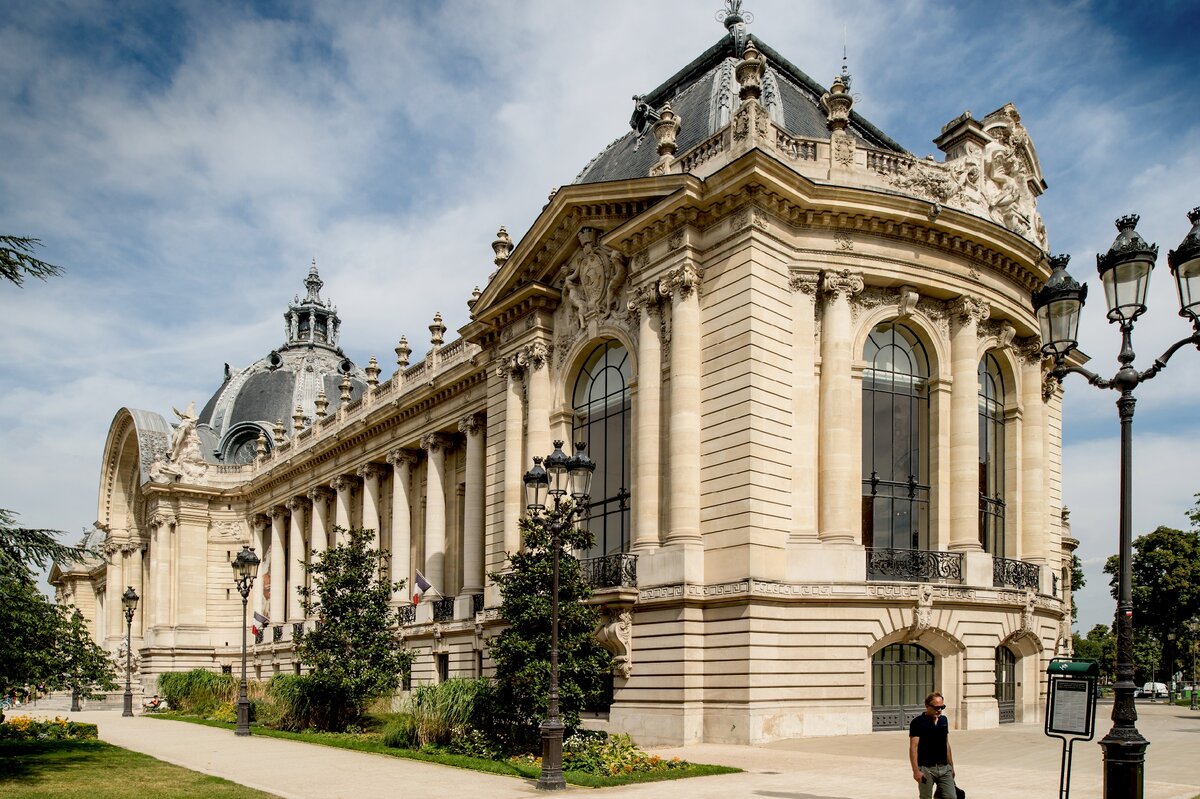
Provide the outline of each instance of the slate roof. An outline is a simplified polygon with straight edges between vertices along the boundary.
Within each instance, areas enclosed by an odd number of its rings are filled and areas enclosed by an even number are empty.
[[[723,128],[739,103],[737,81],[732,72],[740,59],[739,38],[731,31],[696,59],[646,96],[643,101],[658,111],[668,100],[682,123],[677,136],[678,153],[683,153]],[[793,135],[812,138],[829,138],[825,114],[819,100],[827,90],[756,37],[751,37],[767,62],[762,101],[773,121]],[[575,179],[574,183],[590,183],[646,176],[657,159],[655,140],[648,127],[642,134],[632,129],[613,142],[587,165]],[[852,111],[848,132],[866,145],[900,153],[907,151],[858,114]]]

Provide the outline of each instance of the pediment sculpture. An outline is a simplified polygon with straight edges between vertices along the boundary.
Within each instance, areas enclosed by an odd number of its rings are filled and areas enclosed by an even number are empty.
[[[612,250],[599,244],[600,230],[584,226],[578,233],[580,249],[573,257],[565,270],[563,291],[571,317],[583,330],[593,318],[608,318],[623,311],[625,304],[625,285],[627,269],[624,257]]]
[[[169,482],[173,479],[194,479],[203,475],[207,470],[208,466],[202,454],[201,443],[196,427],[198,419],[194,401],[188,405],[187,410],[181,412],[176,408],[171,408],[180,421],[172,433],[169,451],[164,458],[156,459],[150,468],[149,473],[152,480],[156,482]]]

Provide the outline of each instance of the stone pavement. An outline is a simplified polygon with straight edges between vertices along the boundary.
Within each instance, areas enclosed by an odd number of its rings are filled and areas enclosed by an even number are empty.
[[[480,799],[539,796],[532,782],[395,758],[256,736],[237,738],[230,731],[174,721],[120,717],[119,711],[92,711],[70,715],[74,719],[98,723],[102,740],[201,772],[215,775],[288,799],[370,799],[380,797],[445,795],[446,789]],[[741,767],[745,773],[604,789],[573,789],[570,793],[672,799],[730,799],[734,797],[762,797],[766,799],[913,799],[917,794],[907,765],[907,735],[903,731],[854,736],[796,739],[755,747],[706,744],[653,750],[662,755]],[[953,731],[952,739],[959,780],[971,799],[1006,797],[1057,799],[1061,743],[1044,735],[1041,724],[1015,724],[989,730]],[[1200,713],[1159,704],[1139,704],[1139,728],[1150,741],[1144,799],[1193,799],[1200,795]],[[1101,755],[1095,742],[1076,743],[1070,795],[1083,799],[1101,796]],[[1101,704],[1097,718],[1098,738],[1110,728],[1111,704]]]

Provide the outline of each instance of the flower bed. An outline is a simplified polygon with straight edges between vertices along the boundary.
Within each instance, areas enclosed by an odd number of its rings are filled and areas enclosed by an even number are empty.
[[[23,716],[8,716],[0,726],[0,740],[18,741],[51,740],[83,740],[96,739],[98,735],[97,725],[70,721],[59,717],[49,720],[38,720]]]

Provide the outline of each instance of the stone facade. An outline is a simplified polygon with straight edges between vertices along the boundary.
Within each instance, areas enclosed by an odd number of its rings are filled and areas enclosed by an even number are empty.
[[[338,392],[297,389],[294,419],[251,419],[256,447],[204,445],[220,432],[190,408],[173,428],[158,414],[122,408],[113,420],[102,461],[98,517],[106,561],[53,573],[61,600],[78,603],[114,651],[126,632],[118,595],[129,584],[144,598],[132,625],[144,689],[163,671],[234,666],[240,654],[241,608],[229,561],[246,544],[264,558],[249,606],[271,620],[250,651],[253,675],[295,670],[292,636],[305,622],[297,597],[305,560],[334,544],[334,526],[376,529],[390,577],[412,583],[419,568],[443,601],[394,599],[407,615],[397,644],[416,651],[413,682],[489,673],[488,639],[500,629],[498,590],[487,578],[519,544],[523,473],[554,441],[588,435],[607,476],[593,524],[620,529],[592,561],[605,622],[597,636],[617,656],[612,705],[594,723],[632,733],[641,743],[760,742],[795,736],[866,732],[912,701],[887,699],[878,681],[895,680],[879,653],[905,650],[930,659],[921,679],[944,693],[958,727],[976,728],[1039,715],[1047,660],[1069,646],[1069,539],[1061,505],[1061,396],[1046,384],[1029,294],[1047,279],[1045,232],[1034,204],[1044,185],[1028,134],[1011,104],[977,122],[968,113],[946,126],[937,140],[947,160],[927,162],[856,136],[846,74],[819,99],[830,135],[801,137],[783,127],[772,104],[778,78],[739,24],[732,27],[743,54],[723,80],[738,93],[713,94],[727,114],[716,133],[684,149],[678,108],[638,109],[657,144],[651,167],[640,176],[561,187],[516,247],[502,227],[493,246],[496,272],[470,299],[471,320],[449,344],[436,316],[425,359],[410,365],[408,339],[396,346],[397,369],[381,382],[379,364],[344,366]],[[864,380],[880,380],[866,356],[874,335],[898,324],[923,354],[919,435],[906,503],[920,496],[917,546],[880,545],[875,507],[877,476],[864,468]],[[981,455],[981,365],[987,358],[1005,389],[991,422],[1000,442]],[[586,397],[602,349],[627,382],[601,409]],[[296,303],[285,316],[296,354],[319,344]],[[1004,535],[989,540],[982,532],[985,498],[999,512]],[[981,462],[999,474],[995,497],[981,497]],[[1000,650],[1015,661],[1015,678],[998,685]],[[312,268],[307,303],[322,310]],[[612,422],[604,442],[595,440],[599,417]],[[330,350],[339,321],[329,309]]]

